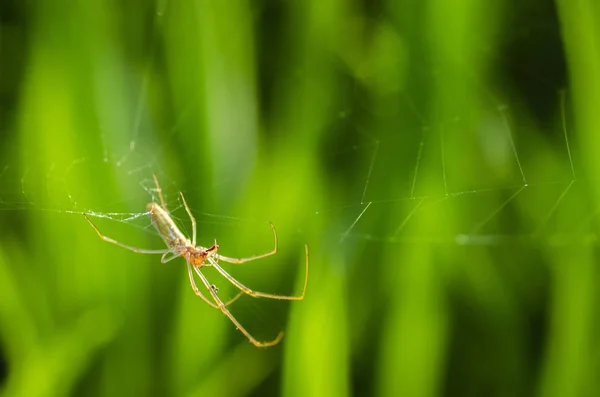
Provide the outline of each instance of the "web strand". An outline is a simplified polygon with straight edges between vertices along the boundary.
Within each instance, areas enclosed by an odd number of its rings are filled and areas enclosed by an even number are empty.
[[[566,114],[565,106],[566,94],[565,90],[561,90],[559,94],[560,96],[560,101],[561,115],[562,125],[566,146],[573,179],[575,182],[576,178],[575,171],[572,156],[569,142],[566,121]]]
[[[558,208],[565,197],[575,182],[573,179],[568,185],[562,192],[552,207],[542,223],[538,227],[534,234],[535,235],[539,235],[547,225],[549,221]]]
[[[486,218],[474,228],[471,230],[471,234],[476,234],[495,217],[512,201],[527,187],[523,186],[514,193],[497,208]]]
[[[524,172],[514,141],[511,128],[508,119],[506,115],[506,107],[502,105],[499,109],[502,116],[502,119],[507,132],[507,136],[509,140],[513,153],[519,169],[524,185],[527,185],[527,180],[525,176]]]
[[[347,230],[344,232],[340,240],[341,244],[348,236],[352,230],[367,210],[370,206],[371,206],[372,202],[368,202],[364,209],[362,211]]]
[[[414,198],[414,193],[417,181],[419,166],[421,159],[424,145],[424,141],[425,140],[421,139],[419,146],[416,162],[413,174],[413,178],[411,190],[410,195],[411,198]]]
[[[361,204],[364,204],[364,200],[367,192],[368,186],[371,176],[375,162],[379,147],[379,142],[377,139],[375,142],[375,148],[374,148],[372,157],[368,171],[367,176],[364,187],[363,192],[361,199]]]

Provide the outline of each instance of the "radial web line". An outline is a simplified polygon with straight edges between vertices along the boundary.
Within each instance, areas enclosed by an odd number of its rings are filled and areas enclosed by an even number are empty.
[[[516,197],[517,197],[520,192],[524,190],[526,186],[522,186],[506,200],[495,210],[482,222],[473,229],[472,228],[471,234],[475,234],[480,230],[489,222],[501,211]]]
[[[444,192],[447,197],[448,195],[447,177],[446,170],[445,156],[444,141],[444,127],[442,123],[440,134],[440,143],[441,151],[442,169],[443,174]]]
[[[524,184],[527,185],[527,181],[518,155],[512,134],[512,131],[509,124],[507,116],[506,116],[504,107],[500,107],[500,112],[502,116],[503,120],[512,149],[522,177]]]
[[[421,160],[424,143],[423,139],[421,139],[417,156],[416,163],[413,176],[413,181],[410,196],[412,198],[414,198],[414,193],[417,180],[420,161]]]
[[[379,147],[379,140],[375,140],[375,149],[373,150],[373,154],[369,168],[361,199],[361,204],[364,204],[364,198],[365,198],[368,186],[372,172]]]
[[[394,231],[393,237],[397,236],[397,235],[404,227],[421,206],[424,201],[423,197],[418,203],[405,218],[395,232]]]
[[[144,105],[144,100],[146,93],[149,70],[146,70],[143,76],[142,83],[139,94],[136,108],[136,112],[134,122],[134,126],[133,130],[129,144],[129,150],[116,162],[117,166],[121,166],[127,159],[129,155],[135,151],[135,147],[136,141],[138,136],[142,118]]]
[[[574,167],[573,162],[567,130],[566,124],[565,105],[565,98],[566,94],[565,90],[560,90],[560,100],[561,114],[563,131],[567,149],[573,180],[576,180]]]
[[[535,236],[539,235],[541,232],[546,226],[552,216],[555,212],[566,195],[573,185],[575,181],[573,179],[560,195],[548,214],[545,218],[544,220],[538,227],[534,233]]]
[[[373,203],[369,201],[363,210],[358,216],[348,229],[344,232],[340,240],[340,243],[342,243],[347,237],[351,231],[363,215],[370,206]]]

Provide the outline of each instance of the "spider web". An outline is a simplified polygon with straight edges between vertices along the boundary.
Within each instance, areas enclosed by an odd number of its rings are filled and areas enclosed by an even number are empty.
[[[510,241],[526,241],[549,233],[558,237],[578,232],[592,219],[576,220],[558,230],[553,221],[573,190],[579,188],[566,111],[567,91],[555,89],[557,108],[560,113],[554,124],[542,131],[548,139],[547,146],[554,157],[555,170],[540,170],[534,157],[538,141],[518,138],[535,126],[515,126],[513,113],[522,114],[523,106],[497,99],[486,85],[479,89],[485,104],[469,113],[457,113],[450,119],[425,120],[415,98],[408,93],[395,111],[409,120],[396,128],[373,131],[354,115],[367,114],[371,123],[389,116],[360,102],[360,93],[354,93],[354,102],[331,117],[326,131],[328,152],[323,155],[324,164],[348,163],[354,159],[366,159],[343,171],[342,178],[353,180],[341,203],[317,207],[308,202],[301,210],[307,223],[326,215],[335,223],[325,231],[328,241],[346,242],[360,240],[394,243],[435,241],[458,244],[504,244]],[[222,192],[219,197],[232,196],[231,192],[243,192],[257,163],[257,141],[251,137],[244,149],[223,147],[223,141],[209,141],[210,150],[219,150],[219,158],[226,157],[213,171],[214,181],[210,186],[183,187],[184,179],[198,179],[199,171],[184,169],[182,164],[193,164],[201,156],[193,150],[177,150],[191,142],[180,139],[180,130],[196,126],[193,114],[198,104],[192,99],[165,116],[152,109],[152,103],[159,90],[152,86],[154,49],[151,41],[147,63],[136,70],[124,71],[130,78],[118,89],[100,74],[97,90],[99,119],[95,132],[97,145],[91,148],[75,142],[74,156],[54,157],[42,162],[34,153],[20,164],[3,163],[0,173],[0,211],[31,210],[88,215],[138,227],[154,234],[142,203],[159,200],[153,176],[158,176],[170,209],[182,210],[178,191],[199,195],[206,189]],[[250,219],[223,212],[226,207],[209,203],[214,211],[193,211],[201,216],[200,223],[250,222],[256,224],[274,221],[268,208],[255,208],[256,218]],[[78,189],[80,180],[108,174],[114,175],[115,183],[125,191],[124,198],[112,199]],[[411,225],[420,222],[420,216],[430,211],[439,212],[442,227],[444,214],[465,209],[470,215],[453,223],[455,228],[415,232]],[[514,208],[534,201],[540,196],[553,197],[546,208],[539,208],[536,221],[526,226],[505,222]],[[244,123],[258,117],[255,109],[246,111],[244,122],[225,126],[220,133],[256,128]],[[373,230],[372,225],[391,212],[397,217],[387,230]],[[164,10],[157,11],[152,32],[154,42],[160,32]],[[175,148],[180,163],[173,163],[164,153]],[[272,194],[286,201],[286,194],[274,185]],[[466,151],[471,157],[467,160],[463,157]],[[114,112],[115,100],[120,111]],[[395,214],[400,206],[402,214]]]
[[[311,217],[332,214],[339,219],[338,232],[328,238],[339,243],[359,239],[389,242],[439,240],[461,244],[501,244],[513,239],[526,240],[550,231],[555,234],[572,233],[576,230],[557,230],[549,225],[562,203],[577,186],[575,168],[564,111],[564,92],[557,92],[563,106],[561,130],[552,131],[556,138],[561,137],[562,153],[555,154],[561,167],[551,172],[543,172],[523,163],[520,152],[532,149],[519,147],[514,138],[515,132],[510,120],[510,107],[503,104],[491,105],[479,133],[487,137],[475,136],[468,131],[468,121],[460,118],[440,124],[436,131],[425,125],[419,132],[397,137],[367,135],[362,131],[362,140],[348,145],[347,149],[332,153],[329,162],[356,152],[369,153],[367,167],[348,177],[362,180],[348,196],[349,200],[333,208],[306,208],[304,216],[310,221]],[[102,159],[83,157],[22,169],[6,163],[0,172],[0,178],[3,188],[0,198],[1,211],[30,210],[74,214],[86,213],[91,216],[128,224],[148,216],[145,207],[133,208],[132,203],[159,201],[153,175],[157,175],[165,195],[168,207],[174,210],[183,209],[178,194],[180,181],[170,178],[162,160],[155,153],[161,151],[151,134],[139,133],[139,127],[133,127],[130,141],[110,150],[103,137]],[[472,216],[464,221],[461,228],[439,234],[427,232],[429,237],[405,234],[412,222],[418,222],[423,211],[447,211],[468,207]],[[123,199],[103,202],[79,191],[76,182],[85,175],[115,171],[122,186],[132,186],[131,195]],[[513,205],[534,200],[538,195],[555,197],[538,223],[530,225],[528,230],[511,230],[511,226],[497,223]],[[479,161],[494,161],[484,179],[476,172],[472,179],[457,177],[468,175],[477,165],[461,163],[461,147],[465,145],[480,145]],[[376,219],[400,204],[406,208],[405,213],[389,231],[381,233],[369,229],[370,219]],[[241,221],[240,216],[193,211],[215,222]],[[404,155],[413,162],[404,160],[402,166],[391,168],[390,160]],[[220,180],[219,185],[235,185],[243,182],[243,177]],[[401,186],[405,195],[389,194],[387,185]],[[498,176],[493,166],[503,167],[504,175]],[[435,183],[424,184],[423,178],[433,178]],[[267,215],[253,221],[267,223]],[[579,224],[592,221],[588,219],[575,222]],[[144,227],[148,229],[149,223],[145,218]],[[498,202],[499,195],[505,199]]]
[[[368,258],[383,245],[495,246],[505,250],[516,246],[595,244],[593,229],[599,210],[582,207],[581,197],[585,197],[590,184],[579,164],[577,133],[571,126],[568,89],[550,79],[540,83],[550,95],[551,115],[540,122],[524,99],[493,82],[468,81],[478,99],[478,107],[437,114],[419,93],[420,87],[381,87],[373,75],[357,77],[344,54],[336,54],[342,61],[334,68],[344,94],[315,118],[321,139],[309,152],[297,147],[303,132],[302,115],[294,117],[279,116],[277,105],[258,103],[259,89],[232,79],[231,86],[204,87],[208,103],[199,100],[192,82],[180,97],[169,95],[170,82],[160,64],[157,43],[164,39],[162,25],[170,13],[159,8],[152,17],[149,43],[140,50],[145,61],[140,65],[125,59],[107,63],[95,74],[93,110],[83,102],[80,116],[65,115],[64,119],[83,117],[79,128],[66,122],[60,126],[44,120],[45,107],[55,100],[57,111],[64,103],[59,93],[23,110],[31,124],[19,128],[37,131],[32,134],[13,133],[4,139],[0,164],[0,217],[11,227],[7,234],[27,242],[26,221],[51,215],[59,233],[61,222],[74,219],[88,228],[81,214],[88,214],[104,233],[127,244],[140,237],[147,237],[145,248],[157,249],[165,247],[148,218],[147,203],[160,201],[154,177],[158,178],[167,207],[184,234],[191,236],[191,226],[178,192],[183,192],[198,223],[198,244],[208,246],[217,238],[225,256],[242,257],[269,251],[272,240],[269,221],[277,227],[283,257],[297,259],[304,253],[300,245],[307,242],[317,267],[327,267],[324,251]],[[265,308],[270,302],[251,303],[245,316],[267,326],[265,340],[283,328]],[[254,273],[252,284],[257,290],[274,291],[273,285],[261,285],[255,268],[235,268],[241,279]],[[306,162],[313,164],[319,177],[302,184]],[[73,132],[59,143],[41,136],[66,129]],[[440,79],[434,66],[423,64],[424,81]],[[233,292],[222,279],[219,294],[225,301]],[[301,86],[313,77],[302,72],[293,83]],[[380,100],[365,95],[366,87],[379,89]],[[202,112],[218,116],[205,123],[197,114]],[[295,185],[301,185],[302,200],[293,200]],[[181,312],[197,312],[199,304],[191,308],[183,301]],[[366,318],[372,309],[363,307],[356,316]],[[285,160],[305,156],[292,167]],[[400,101],[387,101],[386,95],[402,97]],[[292,266],[264,272],[292,271]],[[226,109],[237,110],[237,117],[230,117]],[[65,252],[74,244],[65,239]],[[526,73],[540,78],[537,69]],[[20,154],[8,156],[15,146]],[[190,60],[189,71],[199,66]],[[239,94],[246,102],[232,100]],[[184,296],[192,296],[186,284]]]
[[[370,143],[355,149],[371,153],[369,167],[365,170],[362,188],[355,191],[355,200],[340,208],[345,215],[347,228],[339,233],[339,242],[359,239],[391,243],[405,243],[434,242],[464,245],[500,245],[520,242],[529,243],[540,238],[555,242],[584,236],[585,226],[592,220],[588,217],[556,224],[557,212],[569,208],[569,194],[579,194],[575,168],[565,113],[565,90],[556,92],[561,116],[560,128],[544,132],[556,142],[560,150],[553,159],[559,166],[551,170],[536,168],[535,159],[523,159],[523,153],[534,154],[535,148],[525,140],[515,143],[515,128],[511,121],[511,106],[491,103],[479,118],[476,132],[465,118],[458,116],[453,120],[440,122],[434,132],[430,126],[423,126],[417,134],[408,134],[403,139],[369,136]],[[524,226],[507,222],[515,208],[526,206],[544,196],[544,204],[535,215],[536,220]],[[404,207],[403,212],[387,232],[380,233],[370,229],[370,225],[399,206]],[[428,213],[437,213],[440,218],[439,228],[425,230],[415,236],[412,224],[420,222],[419,216]],[[400,184],[406,195],[389,197],[382,187],[390,184]],[[469,215],[454,221],[455,228],[448,230],[444,224],[444,217],[453,212]],[[400,152],[412,160],[412,166],[406,160],[402,167],[392,168],[388,160],[397,157]],[[474,162],[465,163],[461,156],[467,146],[476,147]],[[410,176],[402,180],[395,179],[396,173]],[[481,177],[481,167],[489,171]]]
[[[185,98],[182,106],[169,113],[169,104],[164,104],[162,114],[151,107],[155,96],[161,94],[161,78],[156,78],[155,52],[168,2],[158,2],[151,18],[152,24],[149,42],[140,50],[145,60],[142,65],[129,65],[127,59],[117,58],[117,62],[103,65],[95,74],[93,89],[96,99],[94,112],[95,122],[84,119],[82,124],[94,125],[92,145],[87,137],[79,134],[72,125],[67,125],[72,131],[67,145],[61,147],[59,143],[42,156],[37,154],[52,140],[37,139],[38,130],[23,138],[16,134],[10,135],[4,146],[8,159],[12,147],[27,147],[21,159],[0,164],[0,211],[12,212],[17,210],[19,214],[45,212],[77,215],[86,214],[92,218],[104,219],[138,228],[155,235],[144,203],[160,202],[155,177],[159,179],[167,207],[172,211],[182,211],[183,207],[179,192],[184,190],[182,180],[197,178],[200,172],[182,169],[182,164],[203,164],[196,159],[204,157],[193,150],[181,150],[182,146],[190,147],[197,143],[199,147],[208,142],[192,142],[180,139],[179,133],[182,128],[202,129],[192,115],[197,99]],[[242,184],[254,161],[252,149],[256,143],[240,140],[245,145],[244,151],[231,151],[236,160],[219,163],[226,171],[213,166],[213,172],[218,181],[210,185],[186,190],[201,195],[204,189],[218,190],[220,186],[230,187]],[[198,219],[203,223],[226,224],[243,220],[233,216],[194,211],[197,215],[208,219]],[[112,177],[113,188],[120,190],[123,198],[103,197],[101,183],[94,185],[95,180],[106,180],[107,174]],[[165,151],[177,152],[180,163],[174,163],[165,158]],[[43,121],[41,117],[22,129],[36,130]],[[208,141],[209,149],[219,150],[219,142]],[[172,215],[181,228],[188,230],[177,215]],[[235,122],[225,128],[231,130],[241,128]],[[29,104],[37,114],[39,103]],[[81,181],[91,181],[92,191],[89,186]],[[50,126],[46,135],[53,133]],[[253,117],[251,110],[246,113]]]

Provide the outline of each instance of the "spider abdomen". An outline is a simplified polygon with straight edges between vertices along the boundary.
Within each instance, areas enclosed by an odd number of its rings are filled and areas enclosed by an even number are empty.
[[[170,247],[183,245],[187,243],[187,239],[177,227],[168,214],[161,206],[153,202],[147,205],[152,222],[158,233],[163,239],[166,245]]]

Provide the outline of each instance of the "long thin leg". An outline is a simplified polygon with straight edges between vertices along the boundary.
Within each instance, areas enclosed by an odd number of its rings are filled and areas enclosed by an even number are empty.
[[[187,265],[188,269],[188,273],[191,286],[195,294],[200,297],[208,304],[212,307],[216,309],[220,309],[220,307],[209,300],[200,292],[196,285],[195,281],[193,277],[192,267],[188,261]],[[237,295],[225,303],[224,302],[224,306],[227,306],[236,301],[243,293],[241,290]],[[197,268],[194,269],[198,270]]]
[[[257,347],[267,347],[275,345],[280,342],[283,336],[283,332],[280,332],[274,340],[265,342],[260,342],[257,340],[247,331],[245,329],[226,308],[225,305],[215,292],[211,287],[210,284],[204,275],[198,270],[198,274],[206,288],[208,289],[212,297],[216,302],[218,307],[234,324],[246,337],[251,343]]]
[[[132,246],[126,245],[115,240],[109,237],[103,235],[85,213],[83,215],[99,236],[103,240],[110,243],[114,244],[137,253],[146,254],[164,254],[170,251],[168,249],[156,250],[147,249],[143,249]]]
[[[305,294],[307,286],[308,276],[308,249],[305,244],[306,265],[305,263],[305,278],[303,290],[301,296],[291,296],[275,294],[266,293],[252,290],[244,285],[238,281],[228,273],[220,266],[216,262],[214,259],[209,257],[208,259],[212,266],[213,267],[230,282],[242,291],[250,296],[284,300],[300,300],[304,299]]]
[[[170,249],[162,255],[161,259],[161,263],[165,264],[166,263],[183,255]],[[171,256],[167,256],[168,254],[172,254]]]
[[[162,190],[159,184],[157,176],[154,173],[153,176],[156,186],[156,190],[158,193],[162,208],[166,211],[168,212],[168,211],[164,198],[162,194]]]
[[[213,255],[220,260],[231,263],[235,264],[239,264],[267,257],[276,254],[277,250],[278,243],[276,231],[274,225],[270,222],[270,226],[272,229],[274,237],[274,249],[264,254],[257,255],[245,258],[231,258],[218,254]]]
[[[191,221],[193,230],[193,234],[192,243],[195,248],[196,245],[196,221],[192,214],[190,209],[186,202],[186,201],[182,192],[180,192],[181,197],[186,210]]]

